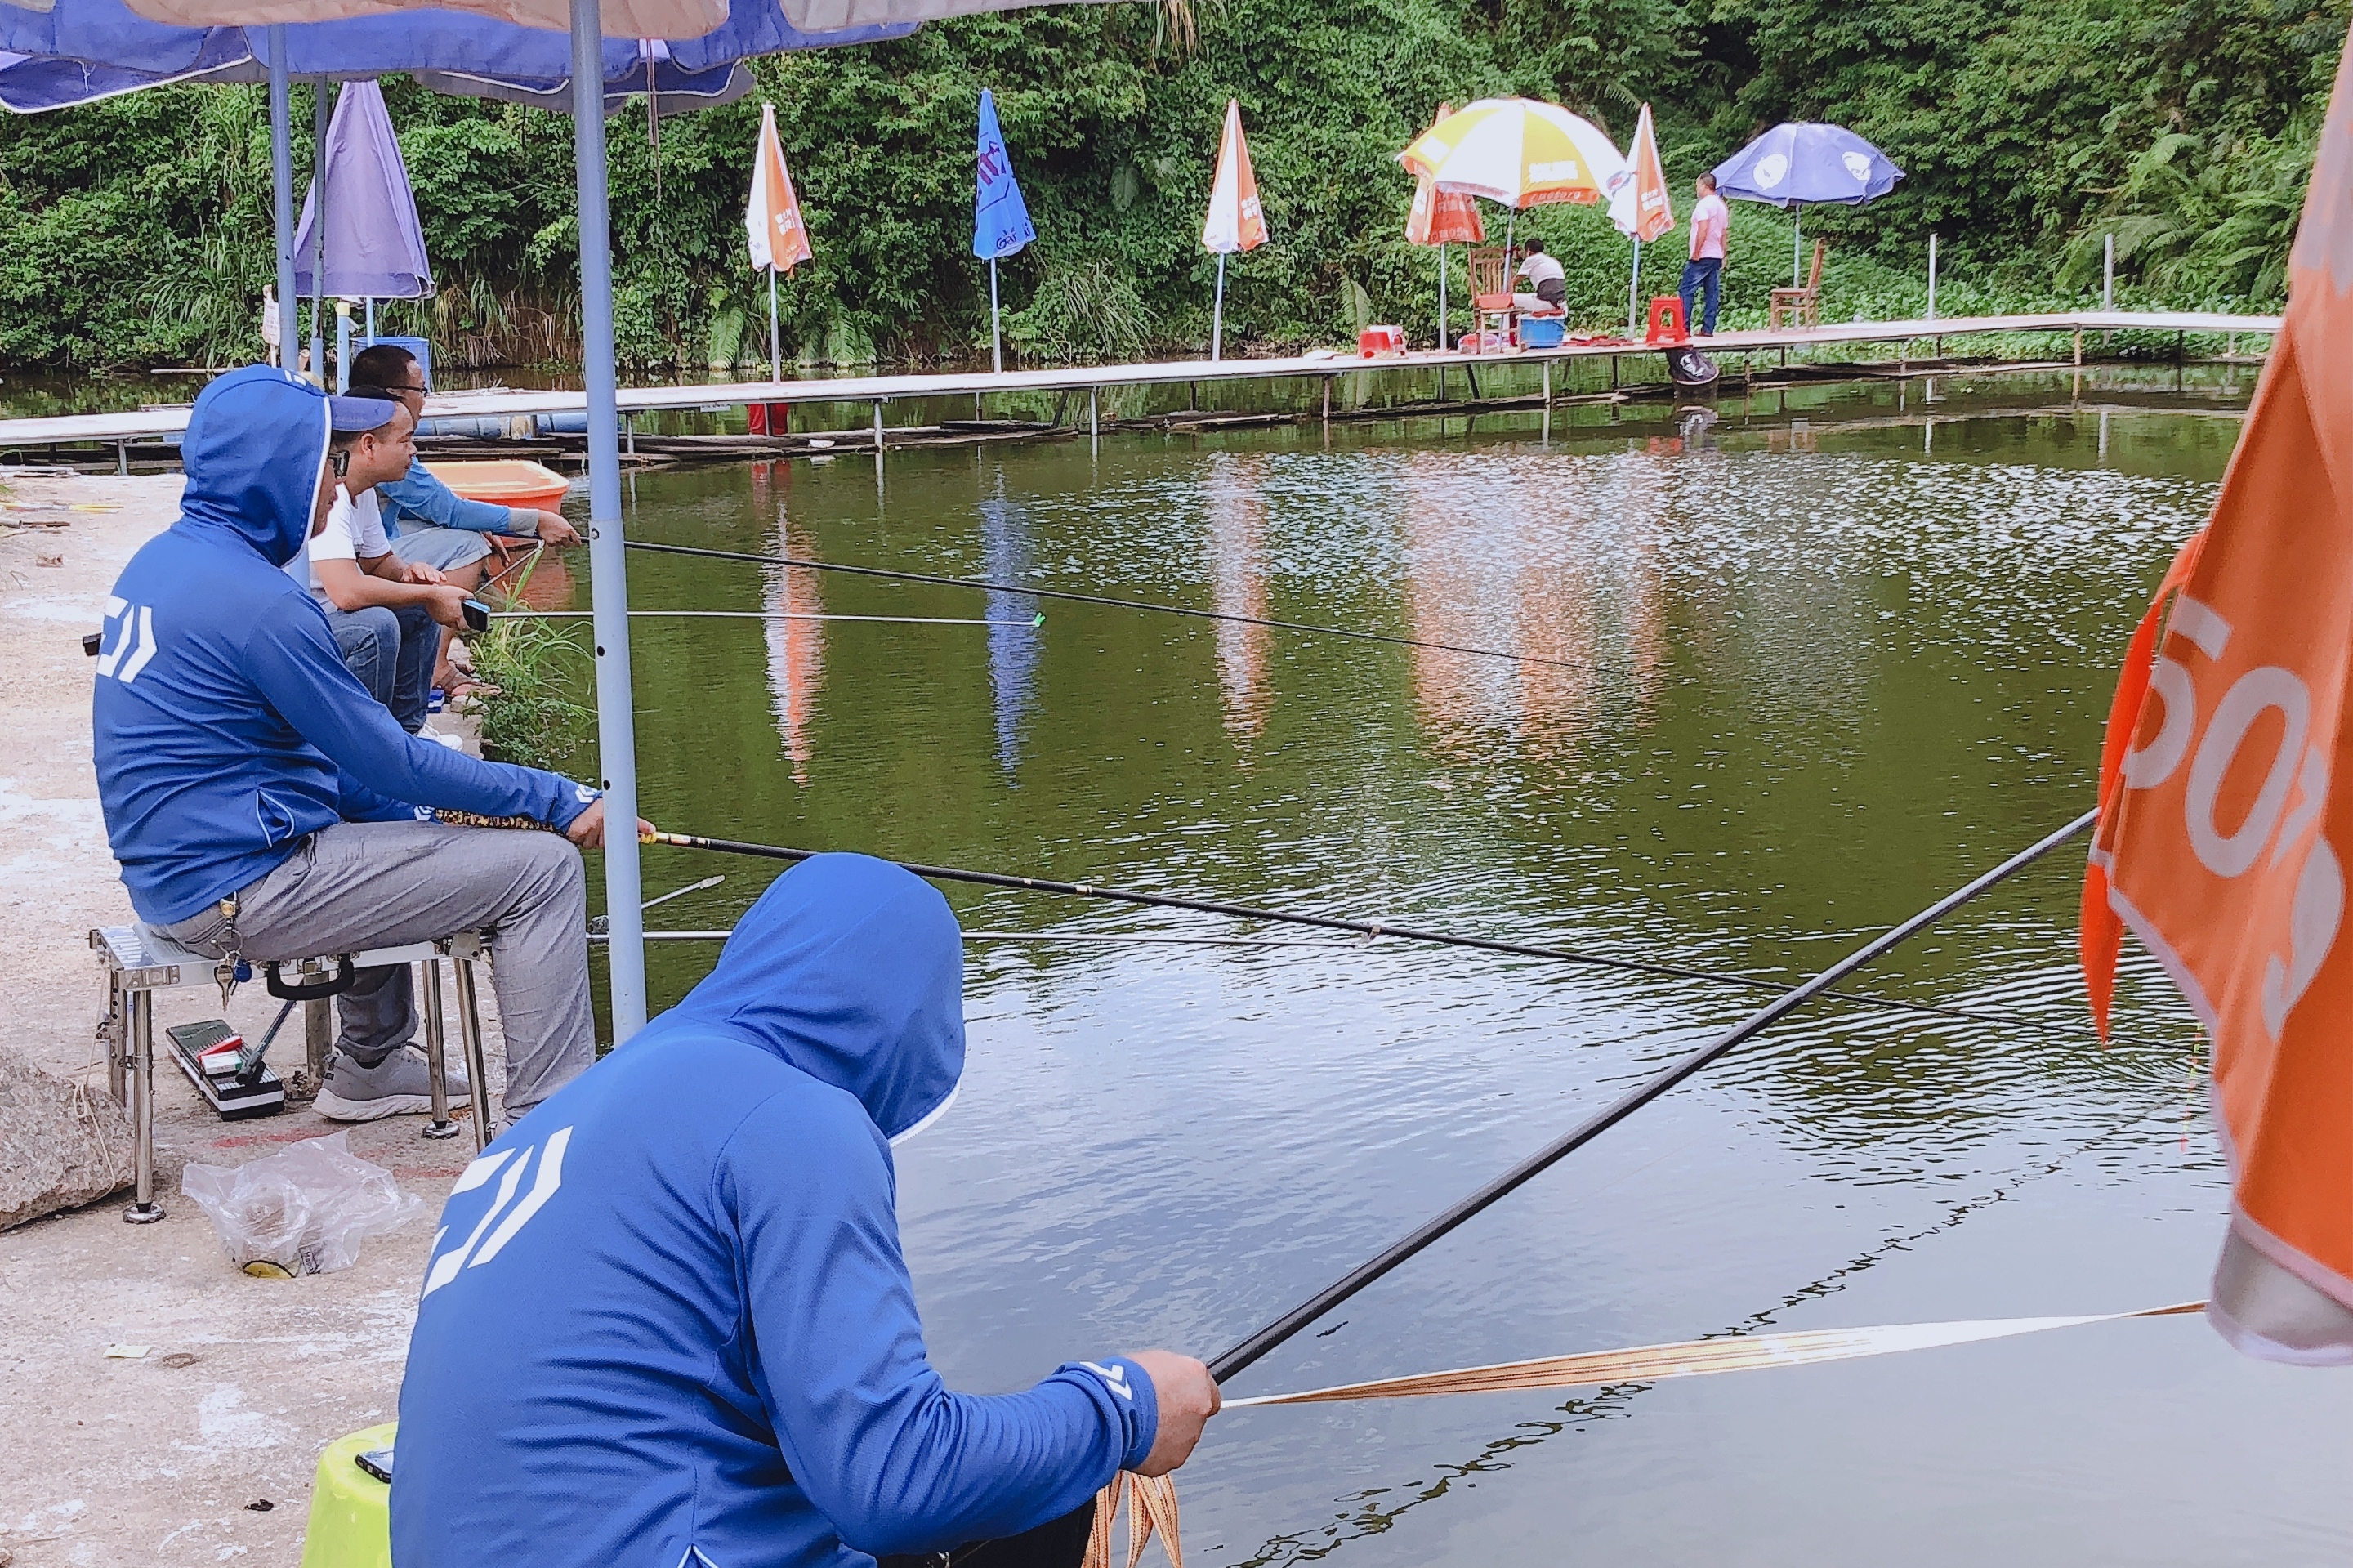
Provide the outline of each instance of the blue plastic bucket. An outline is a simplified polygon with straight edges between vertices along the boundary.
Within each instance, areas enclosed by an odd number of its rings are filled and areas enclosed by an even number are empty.
[[[1522,345],[1528,348],[1548,348],[1561,346],[1565,339],[1565,319],[1560,317],[1532,318],[1523,316],[1519,322],[1519,334]]]

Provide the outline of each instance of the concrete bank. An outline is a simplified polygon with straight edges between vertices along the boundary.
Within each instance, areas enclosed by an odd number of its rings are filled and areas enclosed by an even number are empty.
[[[391,1169],[427,1206],[403,1229],[370,1243],[353,1270],[287,1282],[249,1278],[230,1266],[204,1213],[178,1193],[186,1163],[234,1165],[337,1128],[301,1106],[269,1119],[218,1121],[158,1051],[158,1191],[170,1218],[143,1228],[123,1224],[119,1197],[0,1234],[0,1564],[12,1568],[150,1563],[293,1567],[299,1561],[315,1456],[329,1439],[392,1416],[435,1211],[471,1152],[470,1131],[441,1143],[420,1140],[418,1117],[349,1129],[353,1151]],[[5,919],[10,1046],[104,1095],[103,1051],[92,1040],[104,996],[85,931],[129,918],[96,803],[89,720],[92,665],[79,639],[100,625],[106,591],[130,554],[176,514],[178,475],[149,477],[0,478],[0,919]],[[222,1014],[216,993],[185,991],[159,1001],[160,1025]],[[226,1016],[248,1032],[265,1027],[274,1008],[258,984],[241,990]],[[110,1346],[148,1346],[137,1359],[109,1358]]]

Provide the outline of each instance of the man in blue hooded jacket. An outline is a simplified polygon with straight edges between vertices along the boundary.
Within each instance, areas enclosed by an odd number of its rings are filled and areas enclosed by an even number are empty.
[[[943,896],[902,869],[860,855],[816,856],[775,882],[738,923],[713,971],[681,1002],[485,1150],[459,1180],[439,1220],[401,1391],[391,1514],[394,1568],[868,1568],[869,1559],[994,1542],[976,1568],[1078,1560],[1097,1492],[1122,1468],[1165,1474],[1187,1457],[1219,1397],[1202,1363],[1165,1351],[1067,1362],[1026,1393],[980,1397],[949,1392],[929,1362],[896,1225],[893,1147],[946,1108],[964,1065],[961,936]]]
[[[215,380],[195,401],[181,450],[186,476],[180,519],[134,554],[109,597],[92,700],[96,770],[110,842],[139,918],[210,956],[258,961],[348,952],[489,928],[508,1061],[507,1113],[518,1117],[589,1065],[594,1048],[585,936],[585,885],[576,845],[600,844],[605,814],[598,792],[548,772],[479,760],[407,734],[346,669],[321,606],[283,570],[334,494],[328,456],[336,400],[280,370],[253,366]],[[339,1001],[342,1030],[317,1108],[339,1119],[370,1119],[429,1105],[406,965],[367,970]],[[565,834],[473,831],[436,821],[436,808],[543,823]],[[375,421],[380,404],[348,410]]]

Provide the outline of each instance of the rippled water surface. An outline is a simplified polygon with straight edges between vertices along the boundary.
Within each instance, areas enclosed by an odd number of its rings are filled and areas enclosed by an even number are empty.
[[[634,536],[1105,592],[1519,652],[1525,662],[1051,602],[1043,628],[639,620],[634,630],[646,810],[665,826],[1444,927],[1792,982],[2085,809],[2116,660],[2172,549],[2202,518],[2239,429],[2231,403],[2011,381],[1851,389],[1725,402],[1713,427],[1665,408],[1509,421],[1114,439],[890,458],[647,474],[633,481]],[[1755,1004],[1736,987],[959,888],[966,927],[1060,938],[970,947],[971,1070],[955,1113],[902,1157],[902,1214],[934,1356],[960,1387],[1012,1389],[1065,1358],[1149,1344],[1218,1351]],[[2189,1019],[2144,959],[2130,959],[2117,1045],[2091,1039],[2071,962],[2078,853],[2065,851],[1872,969],[1854,988],[1999,1014],[2004,1024],[1823,1003],[1769,1033],[1428,1252],[1236,1382],[1239,1393],[1737,1330],[2122,1309],[2201,1297],[2226,1199],[2217,1148],[2195,1106]],[[1242,1413],[1219,1422],[1183,1481],[1187,1554],[1198,1563],[2271,1563],[2341,1561],[2353,1550],[2353,1383],[2236,1359],[2198,1320],[2168,1319],[1833,1366],[1611,1389]],[[1029,599],[636,554],[638,606],[1026,620]],[[766,868],[651,850],[649,894],[723,869],[727,882],[655,912],[669,928],[724,926],[765,884]],[[712,950],[674,944],[653,955],[658,1005],[699,978]],[[1287,938],[1314,945],[1215,946],[1077,939],[1132,935]]]

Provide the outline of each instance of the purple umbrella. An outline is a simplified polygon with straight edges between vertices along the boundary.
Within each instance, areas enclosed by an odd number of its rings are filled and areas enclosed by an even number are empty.
[[[1713,171],[1720,194],[1726,198],[1754,200],[1795,210],[1804,204],[1858,205],[1887,194],[1905,175],[1884,154],[1859,135],[1839,125],[1816,122],[1785,122],[1761,134]],[[1802,218],[1797,217],[1793,229],[1793,286],[1798,286]]]
[[[303,205],[296,238],[295,283],[298,295],[336,298],[420,298],[433,293],[434,285],[415,200],[399,148],[376,81],[346,82],[337,99],[318,175]],[[323,287],[313,270],[323,251]],[[323,190],[324,222],[319,222]]]

